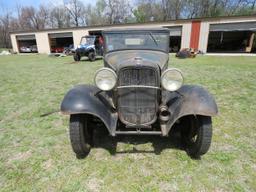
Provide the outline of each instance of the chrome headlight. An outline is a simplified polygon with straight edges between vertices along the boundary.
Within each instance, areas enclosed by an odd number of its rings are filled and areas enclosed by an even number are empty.
[[[104,91],[108,91],[114,88],[116,84],[117,80],[117,78],[116,73],[112,70],[108,68],[101,68],[96,72],[94,81],[95,81],[96,86],[100,89]]]
[[[162,76],[161,77],[161,83],[163,88],[169,91],[175,91],[179,89],[183,84],[183,76],[180,70],[174,68],[170,68],[163,72]]]

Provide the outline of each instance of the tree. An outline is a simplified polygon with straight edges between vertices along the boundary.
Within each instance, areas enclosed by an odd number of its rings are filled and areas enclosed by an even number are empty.
[[[163,20],[163,13],[161,5],[161,3],[155,0],[139,0],[138,2],[137,0],[137,5],[135,9],[133,9],[133,13],[135,17],[137,22],[157,21],[159,21]]]
[[[129,3],[129,1],[123,0],[105,0],[104,3],[105,7],[104,12],[107,18],[108,24],[121,23],[125,23],[127,20],[129,16],[130,18],[131,12],[131,7]]]
[[[178,19],[181,17],[181,13],[184,2],[185,1],[177,0],[162,0],[161,3],[162,6],[163,20]]]
[[[69,0],[65,5],[65,6],[74,22],[74,23],[76,27],[80,26],[80,24],[81,24],[83,20],[83,16],[85,9],[84,5],[81,1],[77,0]]]
[[[69,27],[71,26],[70,21],[70,16],[66,10],[64,6],[60,6],[56,7],[52,7],[54,8],[50,11],[50,19],[51,27],[54,28],[58,28]]]
[[[254,0],[236,0],[232,1],[230,0],[228,5],[229,5],[227,14],[230,15],[244,15],[255,14],[255,5],[256,1]]]
[[[39,29],[43,29],[47,27],[49,23],[49,10],[46,6],[42,5],[40,5],[39,9],[36,14],[37,22],[38,20],[38,27]]]
[[[6,48],[10,47],[10,40],[9,35],[10,25],[11,17],[9,12],[6,13],[2,16],[0,18],[0,38],[1,46]]]
[[[40,30],[38,29],[43,29],[47,26],[48,22],[49,14],[48,10],[45,6],[41,5],[40,4],[39,10],[37,10],[33,7],[31,6],[27,7],[23,7],[21,8],[21,12],[19,16],[19,21],[23,21],[21,23],[21,26],[25,29],[35,29]]]

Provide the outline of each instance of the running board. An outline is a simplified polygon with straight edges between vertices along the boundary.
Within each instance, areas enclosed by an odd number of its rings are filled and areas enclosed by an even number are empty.
[[[115,131],[115,134],[118,135],[162,135],[162,132],[160,131]]]

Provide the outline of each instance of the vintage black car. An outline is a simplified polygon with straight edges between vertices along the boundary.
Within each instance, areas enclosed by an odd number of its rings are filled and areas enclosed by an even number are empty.
[[[98,70],[95,75],[95,85],[77,85],[68,92],[64,98],[61,105],[61,110],[63,114],[70,115],[70,137],[73,150],[79,158],[85,156],[89,153],[92,143],[92,135],[95,128],[94,122],[100,121],[107,129],[110,135],[113,136],[124,134],[131,135],[152,135],[167,136],[173,127],[177,127],[179,131],[186,150],[191,157],[199,157],[207,152],[211,144],[212,132],[212,124],[211,117],[218,113],[217,106],[213,97],[207,90],[202,87],[194,85],[183,85],[183,76],[180,70],[175,68],[168,68],[169,54],[169,29],[160,29],[133,29],[104,31],[103,34],[105,43],[104,50],[104,67]]]
[[[88,57],[90,61],[94,61],[96,58],[96,56],[103,56],[103,45],[102,36],[88,35],[89,36],[84,36],[81,38],[80,45],[76,48],[74,56],[73,56],[75,61],[80,61],[81,57]]]

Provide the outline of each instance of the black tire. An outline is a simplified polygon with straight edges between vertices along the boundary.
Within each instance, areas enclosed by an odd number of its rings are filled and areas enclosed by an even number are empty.
[[[96,57],[96,56],[94,52],[90,52],[88,55],[89,60],[91,61],[95,61]]]
[[[89,153],[91,148],[92,140],[92,130],[89,126],[89,119],[87,116],[78,114],[76,114],[70,116],[70,127],[69,125],[70,131],[70,137],[71,145],[73,150],[76,154],[77,158],[85,158]]]
[[[211,117],[207,116],[189,116],[191,117],[187,117],[186,121],[184,122],[185,124],[182,128],[181,134],[182,134],[183,141],[185,145],[187,152],[191,157],[198,158],[203,155],[207,153],[209,149],[211,144],[212,134],[212,124]]]
[[[74,61],[80,61],[81,58],[79,54],[75,53],[73,57],[74,59]]]

